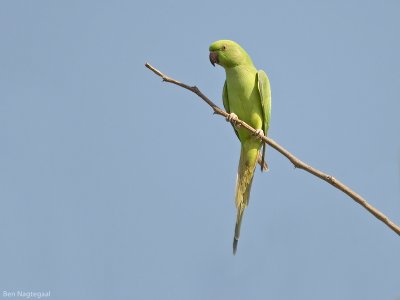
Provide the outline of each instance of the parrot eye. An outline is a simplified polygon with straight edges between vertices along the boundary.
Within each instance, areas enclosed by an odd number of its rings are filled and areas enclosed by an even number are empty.
[[[222,46],[221,50],[222,48],[222,51],[224,51],[226,50],[226,46],[224,46],[226,45]]]

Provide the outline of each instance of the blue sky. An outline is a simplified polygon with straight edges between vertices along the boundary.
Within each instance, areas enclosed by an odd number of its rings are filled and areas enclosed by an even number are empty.
[[[221,117],[213,116],[211,110],[194,95],[180,88],[164,83],[143,66],[147,61],[174,78],[197,86],[219,105],[225,74],[221,68],[213,68],[208,61],[208,45],[217,39],[231,39],[240,43],[250,54],[257,67],[268,72],[272,90],[272,117],[269,136],[308,163],[342,180],[400,225],[400,90],[399,1],[254,1],[238,4],[227,1],[204,1],[193,3],[178,1],[147,2],[117,1],[3,1],[0,5],[0,182],[1,291],[51,291],[51,299],[362,299],[398,299],[400,295],[400,238],[349,198],[324,182],[292,166],[286,159],[272,149],[268,149],[269,173],[255,175],[249,207],[246,211],[237,255],[233,257],[231,248],[235,217],[233,194],[240,147],[232,128]]]

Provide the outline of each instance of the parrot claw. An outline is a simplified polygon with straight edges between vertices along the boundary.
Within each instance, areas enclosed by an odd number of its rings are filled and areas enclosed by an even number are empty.
[[[238,117],[235,113],[231,113],[226,117],[226,121],[235,124],[238,119]]]
[[[255,137],[261,140],[262,140],[262,138],[264,135],[264,133],[262,129],[257,129],[255,133],[254,134]]]

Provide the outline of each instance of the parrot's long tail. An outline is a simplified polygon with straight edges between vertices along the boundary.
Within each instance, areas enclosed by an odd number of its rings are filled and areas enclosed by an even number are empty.
[[[254,143],[254,140],[242,143],[240,158],[237,177],[236,185],[235,202],[237,210],[237,214],[233,244],[233,254],[235,254],[237,250],[237,246],[240,235],[241,222],[243,217],[244,211],[248,204],[252,181],[258,159],[259,153],[260,144],[256,141]]]

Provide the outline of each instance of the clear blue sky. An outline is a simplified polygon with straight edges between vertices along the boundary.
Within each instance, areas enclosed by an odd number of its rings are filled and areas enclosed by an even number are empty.
[[[269,173],[256,173],[249,207],[246,212],[237,256],[232,255],[232,240],[235,217],[233,195],[239,152],[239,144],[230,126],[221,117],[213,116],[210,109],[194,95],[180,88],[166,84],[144,67],[146,61],[179,80],[198,85],[203,92],[219,104],[225,74],[221,68],[213,68],[208,60],[208,45],[217,39],[231,39],[240,43],[252,57],[257,67],[266,71],[270,77],[273,103],[270,136],[305,161],[345,182],[399,224],[400,220],[400,2],[396,0],[372,1],[247,1],[235,4],[230,1],[165,1],[3,1],[0,5],[0,240],[0,291],[51,291],[51,299],[299,299],[310,300],[383,299],[394,300],[400,298],[400,237],[347,197],[324,182],[292,166],[286,159],[272,149],[268,150]]]

